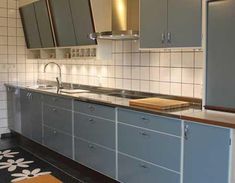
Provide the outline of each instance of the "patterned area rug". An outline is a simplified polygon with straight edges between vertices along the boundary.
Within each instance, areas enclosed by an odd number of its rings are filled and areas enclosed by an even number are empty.
[[[69,176],[60,170],[51,165],[19,147],[14,148],[5,150],[0,150],[0,182],[2,183],[6,183],[22,181],[26,181],[41,176],[42,178],[45,177],[54,178],[64,183],[79,183],[79,181]],[[48,183],[50,182],[45,182]]]

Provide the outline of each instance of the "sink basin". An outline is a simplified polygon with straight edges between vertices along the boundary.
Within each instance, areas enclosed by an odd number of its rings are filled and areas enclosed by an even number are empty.
[[[48,85],[38,85],[34,86],[31,86],[30,88],[42,90],[55,90],[56,88],[56,86]]]
[[[146,97],[133,95],[128,94],[114,93],[108,94],[110,96],[118,97],[130,99],[141,99]]]
[[[90,91],[89,90],[77,89],[61,89],[60,92],[63,93],[71,94],[84,93],[89,93]]]

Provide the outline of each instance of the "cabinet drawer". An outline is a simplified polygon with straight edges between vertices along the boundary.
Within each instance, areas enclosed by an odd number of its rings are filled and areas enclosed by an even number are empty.
[[[75,138],[75,160],[80,163],[88,167],[97,171],[110,177],[115,178],[115,153],[114,151],[110,151],[99,146],[94,145],[82,140]]]
[[[115,123],[111,121],[106,120],[85,115],[84,115],[80,113],[75,113],[74,122],[74,132],[75,136],[79,137],[98,144],[114,149],[115,147]]]
[[[128,157],[121,154],[118,154],[118,179],[120,182],[131,183],[180,183],[180,175],[178,174],[147,163]]]
[[[70,110],[72,110],[72,100],[70,99],[65,98],[56,96],[44,95],[44,103],[55,106],[63,108]]]
[[[44,145],[53,150],[67,157],[72,158],[72,136],[70,136],[66,134],[59,132],[53,129],[49,128],[45,126],[44,127]]]
[[[158,133],[129,126],[121,124],[118,124],[118,151],[144,160],[153,163],[157,165],[162,166],[175,171],[180,171],[181,144],[181,139],[179,138],[166,135]]]
[[[43,118],[44,124],[53,128],[55,128],[64,132],[67,133],[71,134],[72,132],[72,113],[73,112],[62,109],[46,105],[44,105],[43,108]]]
[[[167,133],[173,134],[179,136],[181,136],[181,120],[170,118],[163,117],[135,111],[123,109],[118,109],[118,121],[132,125],[141,127],[162,132]]]
[[[100,105],[89,103],[79,101],[75,101],[74,105],[74,110],[79,112],[83,113],[100,117],[111,120],[115,120],[115,109],[111,107]]]

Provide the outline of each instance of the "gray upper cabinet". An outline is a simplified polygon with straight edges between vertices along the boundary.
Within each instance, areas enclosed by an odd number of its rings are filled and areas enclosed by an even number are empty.
[[[226,1],[219,1],[209,2],[208,7],[208,16],[207,49],[207,53],[206,76],[206,105],[211,107],[222,108],[235,108],[235,82],[234,77],[235,61],[234,63],[235,53],[234,49],[235,45],[235,38],[234,34],[235,30],[235,18],[234,20],[235,12],[235,1],[231,0]]]
[[[53,47],[55,46],[53,36],[52,29],[51,25],[48,11],[47,6],[46,0],[41,0],[34,3],[36,18],[37,19],[38,27],[41,39],[42,47],[44,48]]]
[[[201,19],[202,13],[202,4],[201,0],[140,0],[140,48],[154,48],[177,47],[201,47],[201,38],[202,40],[201,31],[202,23]]]
[[[39,32],[38,27],[38,26],[35,14],[35,9],[33,4],[30,4],[20,8],[20,11],[23,27],[26,39],[26,43],[28,48],[41,48],[42,46]]]
[[[184,142],[184,173],[183,182],[186,183],[229,183],[229,168],[230,146],[230,129],[221,128],[212,126],[208,126],[189,122],[185,124],[185,128],[187,128],[187,137]]]
[[[165,43],[164,38],[165,40],[165,34],[167,30],[167,1],[165,0],[140,0],[140,46],[143,48],[157,48],[166,47]],[[155,10],[150,10],[151,8]]]
[[[76,46],[76,37],[75,33],[74,28],[71,11],[70,4],[69,0],[49,0],[54,28],[56,36],[56,38],[58,46]]]
[[[202,33],[202,1],[200,0],[168,0],[168,31],[167,40],[170,47],[201,47]]]
[[[96,44],[96,41],[89,38],[89,33],[95,32],[94,24],[93,22],[92,13],[91,9],[90,0],[68,0],[70,1],[72,16],[73,19],[75,32],[77,41],[77,45],[92,45]]]

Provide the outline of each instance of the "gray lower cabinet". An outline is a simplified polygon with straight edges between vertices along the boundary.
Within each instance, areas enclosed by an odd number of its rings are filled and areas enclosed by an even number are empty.
[[[87,141],[82,140],[77,138],[75,138],[75,160],[80,163],[103,174],[112,178],[115,179],[115,159],[116,161],[115,151],[112,151],[110,150],[94,144]]]
[[[235,10],[235,0],[229,0],[227,1],[208,1],[208,21],[207,29],[208,27],[207,36],[207,46],[206,81],[206,105],[209,107],[218,108],[222,108],[235,109],[235,84],[234,75],[235,61],[234,63],[235,53],[234,49],[235,45],[235,38],[234,34],[235,30]]]
[[[127,183],[180,183],[180,174],[166,170],[148,163],[127,156],[119,153],[118,156],[118,179],[120,182]],[[186,183],[190,183],[192,182],[188,182]]]
[[[181,137],[175,137],[143,129],[133,127],[122,124],[118,124],[118,151],[138,158],[155,164],[175,171],[180,172],[181,148]]]
[[[19,133],[21,133],[21,122],[20,105],[20,90],[17,88],[9,86],[7,86],[7,103],[8,121],[8,125],[9,129]]]
[[[21,90],[20,93],[21,113],[21,129],[22,135],[26,137],[39,143],[42,143],[42,95],[38,93],[32,92],[25,90]]]
[[[74,136],[79,137],[90,141],[107,147],[113,149],[115,149],[115,123],[116,122],[98,118],[93,116],[90,116],[79,113],[75,113],[74,122]]]
[[[44,145],[49,148],[67,157],[72,158],[72,140],[72,136],[69,135],[62,132],[58,131],[55,129],[45,126],[44,127]]]
[[[229,168],[230,146],[230,129],[227,129],[213,126],[209,126],[195,123],[187,122],[185,125],[186,135],[184,143],[184,171],[183,176],[184,174],[183,181],[185,183],[229,183]]]

